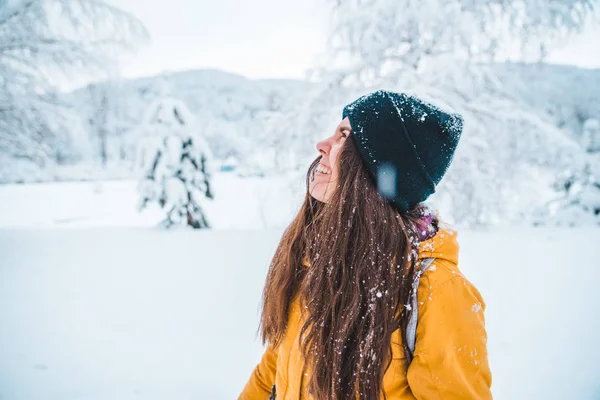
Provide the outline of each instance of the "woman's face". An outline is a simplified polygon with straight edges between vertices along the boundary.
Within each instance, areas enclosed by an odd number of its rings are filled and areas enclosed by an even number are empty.
[[[340,123],[335,130],[332,136],[317,143],[317,149],[322,156],[319,164],[316,169],[312,180],[309,186],[309,192],[312,197],[319,201],[326,203],[329,201],[337,185],[337,180],[339,175],[338,166],[338,161],[340,152],[347,138],[352,132],[348,118],[346,117]]]

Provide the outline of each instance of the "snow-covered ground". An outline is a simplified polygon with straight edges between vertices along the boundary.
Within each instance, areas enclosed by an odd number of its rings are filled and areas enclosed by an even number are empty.
[[[0,227],[13,228],[68,228],[122,226],[127,227],[154,227],[166,216],[157,205],[150,206],[140,214],[137,210],[138,199],[137,180],[121,180],[116,181],[80,182],[59,182],[28,184],[14,184],[0,185]],[[215,200],[203,203],[212,226],[217,229],[263,229],[271,227],[281,228],[287,225],[300,206],[304,194],[303,175],[278,175],[267,179],[254,177],[242,178],[233,173],[216,173],[213,180]]]
[[[125,203],[136,198],[132,182],[0,186],[0,396],[1,400],[235,399],[263,351],[256,337],[261,291],[268,263],[282,232],[281,227],[256,230],[240,229],[279,225],[294,208],[294,197],[266,179],[257,190],[250,180],[243,184],[233,180],[216,183],[223,193],[237,196],[228,204],[214,203],[213,223],[221,229],[210,231],[177,230],[168,232],[153,228],[157,215],[136,216],[134,206]],[[599,228],[563,230],[518,228],[460,232],[462,270],[478,286],[488,305],[486,313],[495,399],[600,399],[600,267]],[[262,197],[266,205],[263,218],[256,211]]]

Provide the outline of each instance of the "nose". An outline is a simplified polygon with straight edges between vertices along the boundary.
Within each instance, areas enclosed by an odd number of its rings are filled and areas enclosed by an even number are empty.
[[[329,141],[329,139],[328,139],[318,142],[316,147],[319,153],[324,156],[328,155],[331,149],[331,145]]]

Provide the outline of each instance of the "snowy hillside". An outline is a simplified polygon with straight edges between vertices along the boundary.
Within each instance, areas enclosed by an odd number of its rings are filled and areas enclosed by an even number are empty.
[[[131,130],[139,124],[146,109],[154,100],[164,97],[170,97],[183,101],[195,116],[202,135],[206,136],[216,157],[223,159],[229,156],[244,159],[249,151],[255,151],[261,144],[268,144],[265,134],[265,124],[278,115],[284,113],[305,97],[310,87],[309,83],[292,80],[250,80],[240,75],[214,70],[194,70],[164,74],[152,77],[97,84],[86,87],[66,96],[66,102],[75,106],[76,112],[87,121],[91,137],[101,129],[107,130],[111,143],[109,147],[111,162],[132,157],[123,149],[131,139]]]
[[[67,96],[66,101],[74,106],[77,113],[87,121],[92,147],[96,146],[94,136],[98,129],[106,129],[111,140],[109,148],[112,163],[130,157],[123,149],[132,128],[139,124],[145,108],[156,98],[167,95],[182,100],[195,115],[216,156],[223,159],[230,155],[253,163],[254,152],[269,152],[278,142],[274,136],[281,133],[271,125],[282,123],[278,119],[303,105],[307,101],[316,85],[301,81],[285,80],[251,80],[235,74],[213,70],[194,70],[160,75],[152,77],[93,85],[77,91]],[[541,64],[523,64],[505,63],[491,66],[500,81],[493,85],[485,81],[472,81],[473,93],[493,93],[499,83],[505,92],[523,104],[525,108],[577,138],[580,134],[583,124],[588,118],[600,118],[600,70],[581,69],[576,67]],[[312,148],[312,142],[302,146],[302,152]],[[91,148],[91,158],[97,157],[98,149]],[[332,127],[324,126],[319,129],[324,133]],[[313,133],[306,133],[307,140],[312,140]]]
[[[67,230],[0,230],[0,396],[4,400],[69,400],[190,399],[231,400],[238,395],[263,351],[257,339],[258,307],[267,266],[282,231],[278,229],[259,232],[223,231],[166,231],[110,228]],[[495,400],[597,400],[600,396],[598,361],[600,357],[600,298],[597,290],[600,280],[596,260],[600,257],[597,229],[560,230],[538,229],[515,229],[490,231],[460,231],[461,269],[479,288],[487,304],[486,319]]]
[[[192,70],[168,73],[150,77],[95,84],[76,91],[72,94],[71,101],[75,104],[82,104],[92,108],[96,105],[92,95],[94,91],[105,91],[109,98],[109,109],[114,112],[112,117],[125,123],[138,123],[140,114],[144,109],[148,102],[160,96],[171,96],[182,100],[200,118],[214,118],[229,121],[237,121],[254,116],[264,110],[277,111],[286,109],[294,99],[303,94],[308,85],[304,82],[291,80],[251,80],[239,75],[217,70]]]

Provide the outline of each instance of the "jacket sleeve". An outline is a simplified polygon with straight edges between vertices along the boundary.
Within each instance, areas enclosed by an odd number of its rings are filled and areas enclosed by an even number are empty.
[[[266,349],[259,364],[255,368],[251,376],[244,389],[238,398],[238,400],[266,400],[270,396],[272,387],[275,383],[277,356],[277,350],[275,349],[269,344]]]
[[[469,399],[492,399],[491,388],[491,373],[488,363],[484,314],[485,304],[477,289],[461,275],[457,275],[431,290],[428,282],[421,282],[419,289],[419,311],[414,358],[408,369],[407,377],[412,393],[416,399],[438,400]]]

